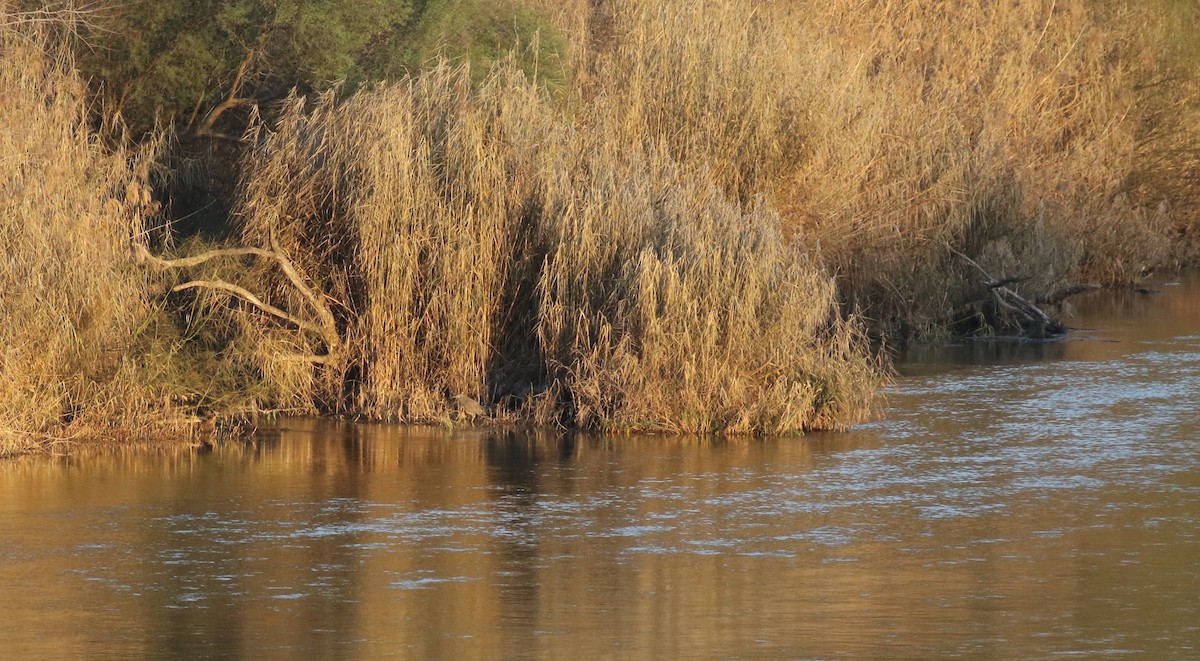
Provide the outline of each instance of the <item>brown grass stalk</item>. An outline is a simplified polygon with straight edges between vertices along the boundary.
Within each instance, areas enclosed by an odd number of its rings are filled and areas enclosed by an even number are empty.
[[[149,313],[147,281],[132,259],[131,249],[154,206],[147,183],[149,155],[105,145],[91,127],[87,93],[64,48],[56,44],[41,19],[32,22],[0,15],[0,219],[0,367],[0,456],[101,435],[130,438],[187,430],[189,425],[176,425],[174,409],[161,392],[144,383],[135,348],[137,331]]]

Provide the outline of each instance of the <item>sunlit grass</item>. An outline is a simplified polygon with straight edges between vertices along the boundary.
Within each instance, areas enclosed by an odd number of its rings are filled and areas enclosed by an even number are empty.
[[[137,240],[145,217],[154,211],[148,185],[149,156],[105,145],[92,127],[85,85],[72,68],[68,53],[37,25],[6,23],[0,13],[0,157],[0,353],[0,456],[36,448],[58,447],[98,435],[141,436],[188,428],[177,424],[178,410],[162,391],[149,385],[139,365],[138,335],[151,311],[147,280],[131,259],[131,243]]]
[[[0,416],[7,452],[38,441],[172,417],[181,405],[198,411],[231,398],[281,411],[317,411],[405,421],[451,420],[456,395],[478,399],[493,419],[561,423],[619,431],[783,432],[845,427],[869,414],[884,376],[862,336],[938,336],[986,291],[972,261],[998,277],[1019,276],[1031,296],[1068,281],[1128,282],[1155,268],[1194,264],[1200,256],[1196,8],[1194,3],[1051,0],[1011,3],[685,0],[529,1],[539,19],[502,24],[492,15],[431,14],[429,34],[464,35],[468,58],[493,64],[464,69],[437,57],[438,39],[414,45],[428,69],[351,95],[289,100],[256,125],[236,201],[236,241],[288,259],[212,262],[191,275],[234,284],[293,314],[316,311],[330,318],[321,330],[211,291],[161,296],[129,254],[151,209],[147,160],[96,138],[82,85],[62,50],[24,31],[5,26],[0,116],[0,205],[3,241]],[[566,40],[543,52],[529,49],[543,15]],[[506,57],[496,35],[513,36],[519,52]],[[181,310],[173,334],[163,319]],[[545,69],[544,55],[570,64]]]

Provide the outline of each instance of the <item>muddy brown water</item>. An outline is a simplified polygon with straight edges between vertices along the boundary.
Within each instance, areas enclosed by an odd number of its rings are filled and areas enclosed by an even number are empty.
[[[724,441],[417,429],[308,420],[282,421],[250,447],[24,458],[0,462],[0,658],[670,659],[697,658],[1200,658],[1200,280],[1191,278],[1154,296],[1105,292],[1077,300],[1072,339],[1052,344],[981,343],[910,352],[883,419],[846,433],[777,439]]]

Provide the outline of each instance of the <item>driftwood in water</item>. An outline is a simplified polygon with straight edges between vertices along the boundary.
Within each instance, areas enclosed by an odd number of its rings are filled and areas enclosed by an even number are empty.
[[[1066,326],[1046,313],[1041,309],[1006,287],[1000,286],[990,289],[993,297],[999,307],[1017,319],[1024,335],[1035,338],[1041,338],[1064,335],[1068,330]]]
[[[986,299],[975,301],[967,305],[964,314],[957,315],[960,323],[971,321],[976,330],[983,329],[1011,331],[1022,337],[1041,339],[1064,335],[1069,331],[1067,327],[1036,304],[1018,294],[1007,286],[1024,280],[1020,277],[995,278],[976,262],[962,253],[950,248],[956,254],[985,278],[983,283],[989,294]],[[1099,285],[1075,284],[1061,287],[1036,298],[1039,304],[1058,305],[1070,296],[1097,289]]]

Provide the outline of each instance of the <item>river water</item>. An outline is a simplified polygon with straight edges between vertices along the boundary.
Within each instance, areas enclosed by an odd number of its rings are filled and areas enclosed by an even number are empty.
[[[255,444],[204,451],[115,451],[0,461],[0,658],[676,659],[691,658],[1200,658],[1200,280],[1192,279],[1152,295],[1098,293],[1078,300],[1071,340],[1047,344],[977,344],[912,351],[890,393],[885,417],[847,433],[733,441],[442,430],[289,419],[262,433]]]

